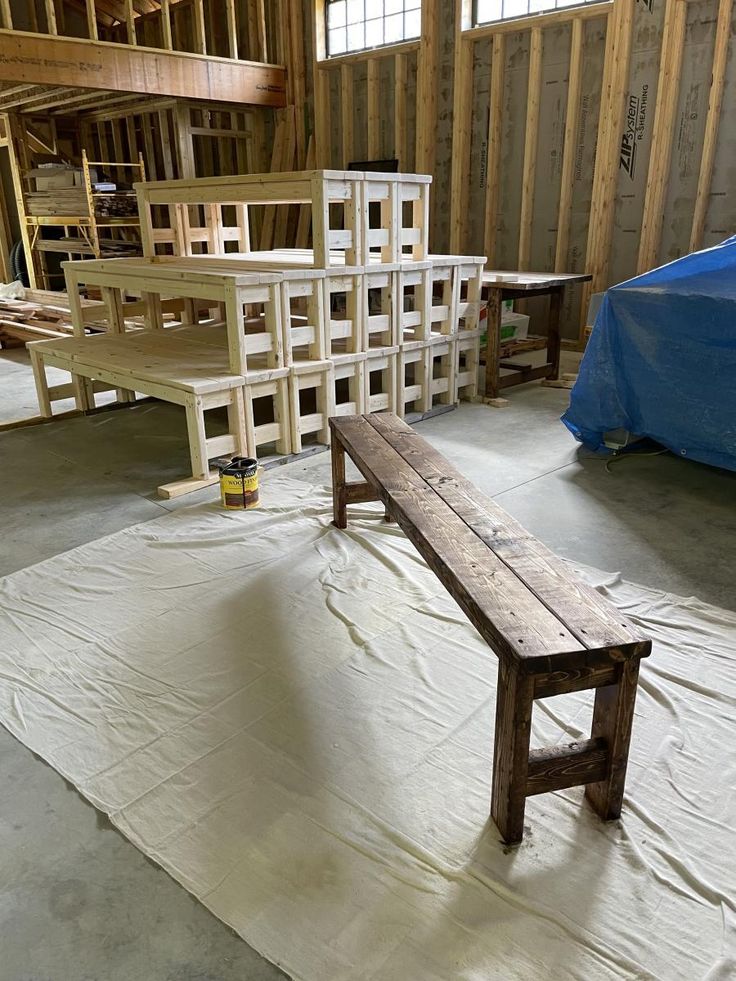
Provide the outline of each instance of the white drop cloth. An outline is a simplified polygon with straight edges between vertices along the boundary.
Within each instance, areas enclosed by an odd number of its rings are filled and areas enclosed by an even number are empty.
[[[496,660],[396,526],[385,525],[372,505],[364,507],[345,533],[331,527],[328,490],[273,471],[264,478],[262,511],[242,514],[205,505],[171,513],[14,574],[0,581],[0,722],[71,781],[137,845],[254,947],[295,977],[312,981],[407,981],[652,978],[721,981],[734,977],[734,884],[736,615],[592,572],[586,575],[655,639],[654,653],[642,668],[623,821],[604,826],[583,803],[581,788],[529,799],[526,837],[519,850],[505,850],[489,817]],[[535,711],[533,743],[546,744],[588,734],[591,694],[583,693],[541,703]]]

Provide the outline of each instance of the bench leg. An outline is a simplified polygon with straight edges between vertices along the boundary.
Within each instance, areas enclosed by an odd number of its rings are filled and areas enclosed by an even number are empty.
[[[42,358],[32,345],[27,347],[30,357],[40,412],[43,417],[51,418],[53,414],[45,367]]]
[[[245,413],[244,394],[242,386],[231,390],[231,401],[227,407],[229,432],[235,437],[237,455],[243,456],[247,456],[247,447]]]
[[[497,697],[491,815],[507,845],[522,841],[527,785],[527,777],[533,701],[533,678],[520,672],[517,665],[502,659],[499,663],[499,677]]]
[[[85,412],[89,411],[95,407],[94,387],[89,378],[71,372],[72,384],[75,394],[75,400],[77,409]]]
[[[209,469],[203,405],[201,396],[188,395],[185,407],[193,478],[206,479],[209,475]]]
[[[333,493],[333,522],[336,527],[343,529],[347,527],[347,510],[345,468],[345,449],[334,431],[332,435],[331,454]]]
[[[586,785],[585,795],[594,810],[605,820],[617,819],[621,812],[639,669],[639,658],[621,663],[617,683],[596,689],[591,738],[602,737],[605,741],[609,751],[608,774],[606,780]]]

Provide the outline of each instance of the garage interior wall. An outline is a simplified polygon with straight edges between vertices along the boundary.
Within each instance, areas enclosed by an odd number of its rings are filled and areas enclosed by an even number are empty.
[[[591,287],[568,291],[564,320],[564,336],[578,341],[591,289],[597,291],[701,247],[716,244],[736,229],[736,198],[726,192],[733,185],[736,132],[736,60],[734,56],[734,0],[613,0],[519,21],[472,28],[472,4],[464,0],[424,0],[422,38],[403,45],[324,60],[324,2],[304,0],[304,17],[313,19],[304,54],[311,70],[308,88],[319,108],[315,126],[318,165],[339,168],[356,159],[399,158],[401,168],[433,173],[432,249],[487,255],[492,268],[593,273]]]

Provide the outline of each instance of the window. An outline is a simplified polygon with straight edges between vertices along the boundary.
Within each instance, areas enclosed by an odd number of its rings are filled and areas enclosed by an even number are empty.
[[[474,24],[483,24],[524,17],[537,14],[541,14],[563,9],[582,6],[592,3],[602,2],[602,0],[475,0],[475,11]]]
[[[326,0],[327,34],[327,57],[398,43],[419,37],[421,33],[421,0]]]

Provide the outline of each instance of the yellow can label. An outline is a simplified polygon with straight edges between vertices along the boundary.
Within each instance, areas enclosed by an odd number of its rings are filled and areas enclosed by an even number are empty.
[[[227,509],[248,509],[256,507],[259,502],[259,490],[258,475],[256,474],[251,477],[243,477],[235,475],[223,474],[220,478],[221,497],[223,507]]]

